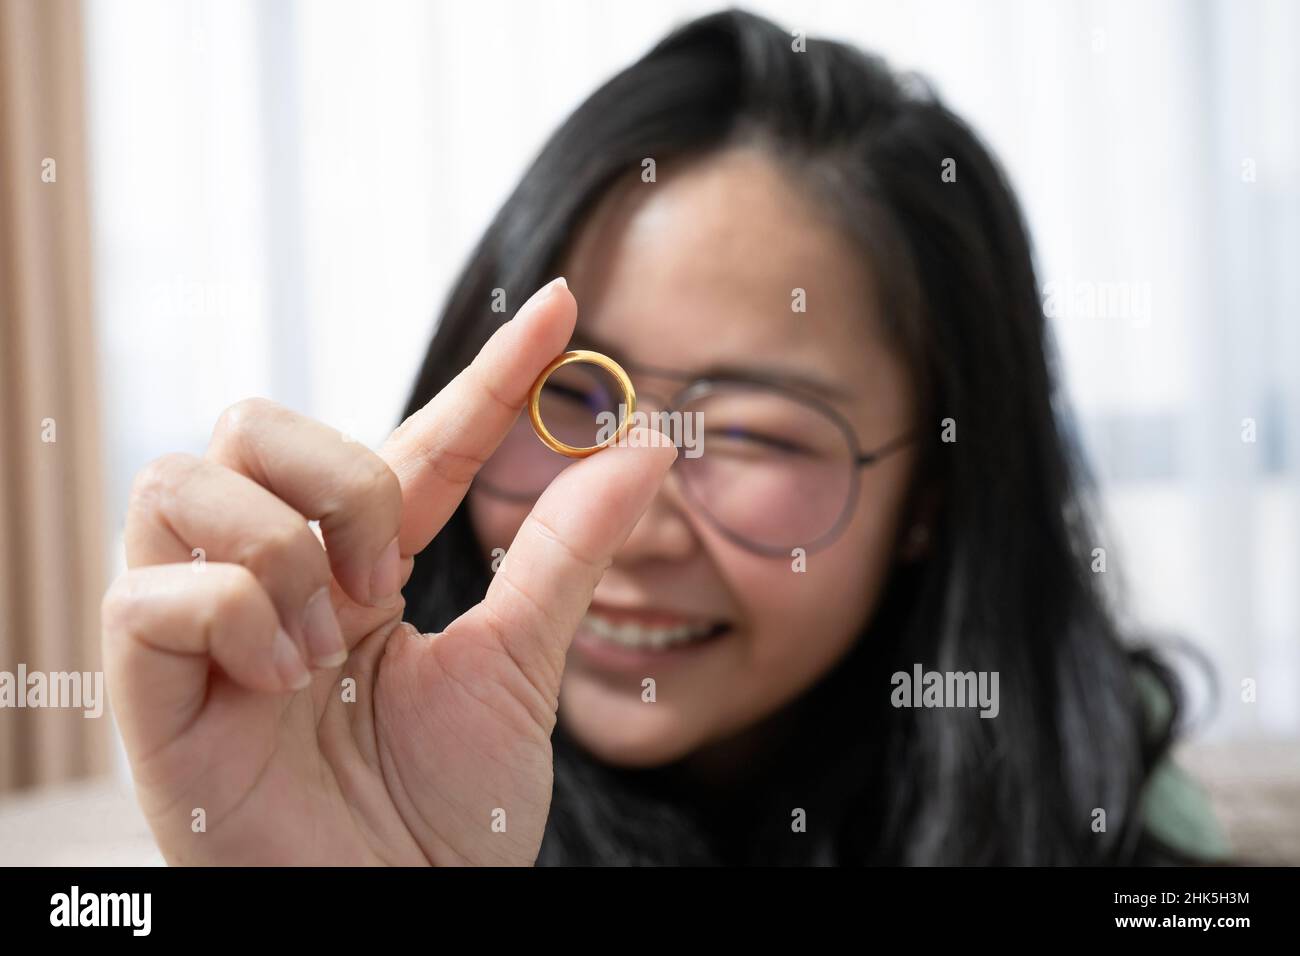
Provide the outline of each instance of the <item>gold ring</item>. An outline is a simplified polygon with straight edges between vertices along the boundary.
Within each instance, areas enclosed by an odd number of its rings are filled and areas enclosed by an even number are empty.
[[[579,458],[586,457],[617,441],[630,427],[636,403],[635,392],[631,379],[620,365],[601,353],[588,350],[576,350],[563,353],[552,361],[541,373],[531,388],[529,402],[529,412],[533,427],[541,441],[551,449],[568,457]],[[542,388],[549,377],[559,368],[573,363],[586,363],[595,365],[605,370],[617,381],[622,391],[626,413],[616,429],[606,440],[596,445],[584,447],[574,446],[560,441],[551,434],[542,419],[540,411],[540,400]]]

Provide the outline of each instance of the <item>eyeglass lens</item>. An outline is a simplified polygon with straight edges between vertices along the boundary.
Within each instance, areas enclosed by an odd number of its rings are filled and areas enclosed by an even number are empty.
[[[852,441],[837,421],[813,405],[761,386],[728,383],[716,385],[667,416],[647,410],[653,424],[668,432],[680,448],[676,468],[687,498],[722,530],[744,545],[763,551],[776,552],[811,545],[835,529],[849,505],[856,481]],[[597,444],[603,423],[618,422],[620,394],[611,376],[594,366],[574,365],[558,369],[542,390],[541,415],[552,434],[566,443],[582,446]],[[533,500],[573,461],[546,448],[535,435],[527,416],[522,416],[478,475],[475,482],[491,493],[522,501]]]

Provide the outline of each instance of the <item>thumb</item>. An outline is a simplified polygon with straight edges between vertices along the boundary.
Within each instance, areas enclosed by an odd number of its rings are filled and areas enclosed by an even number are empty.
[[[572,465],[560,474],[544,492],[518,531],[482,601],[450,626],[445,635],[467,625],[489,629],[521,669],[533,679],[547,678],[557,690],[567,649],[602,575],[654,497],[678,453],[670,440],[657,430],[635,427],[618,443]]]

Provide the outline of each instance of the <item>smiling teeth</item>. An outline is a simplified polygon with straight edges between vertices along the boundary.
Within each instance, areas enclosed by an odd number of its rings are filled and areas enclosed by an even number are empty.
[[[627,647],[657,649],[685,643],[708,634],[713,628],[711,624],[684,625],[668,628],[649,627],[627,622],[617,623],[589,612],[584,618],[584,623],[596,637]]]

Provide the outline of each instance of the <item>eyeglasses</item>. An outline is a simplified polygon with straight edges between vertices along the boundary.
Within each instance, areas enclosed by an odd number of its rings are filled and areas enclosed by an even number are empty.
[[[672,423],[680,449],[674,468],[684,499],[728,540],[762,555],[788,555],[797,547],[809,552],[828,544],[842,531],[856,505],[862,467],[874,464],[916,437],[909,431],[870,451],[863,451],[851,426],[833,406],[799,391],[759,380],[694,378],[675,371],[619,361],[631,373],[685,383],[667,402],[653,403],[658,421]],[[540,413],[553,436],[575,447],[598,442],[601,424],[619,421],[621,391],[601,372],[590,365],[569,365],[554,372],[540,393]],[[526,415],[521,417],[480,471],[473,484],[490,495],[523,503],[533,501],[573,461],[542,444]],[[638,384],[638,410],[645,410],[647,395]]]

